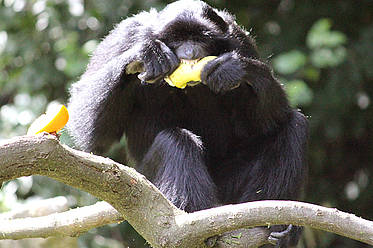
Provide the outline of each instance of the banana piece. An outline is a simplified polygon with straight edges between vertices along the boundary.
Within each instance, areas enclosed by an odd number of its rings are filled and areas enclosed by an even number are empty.
[[[218,57],[215,56],[208,56],[198,60],[181,60],[181,62],[178,68],[170,75],[163,79],[171,86],[183,89],[187,86],[188,82],[200,82],[201,80],[200,76],[203,68],[208,62]]]

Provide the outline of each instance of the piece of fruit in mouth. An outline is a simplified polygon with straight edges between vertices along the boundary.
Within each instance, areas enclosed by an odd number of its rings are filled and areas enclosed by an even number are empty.
[[[208,56],[203,58],[194,60],[188,60],[182,59],[181,58],[179,67],[171,74],[165,78],[165,81],[171,86],[183,89],[188,85],[192,86],[198,84],[201,80],[200,75],[203,68],[208,62],[216,58],[216,56]]]

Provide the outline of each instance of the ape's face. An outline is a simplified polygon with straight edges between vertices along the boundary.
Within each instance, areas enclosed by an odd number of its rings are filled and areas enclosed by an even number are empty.
[[[199,59],[211,55],[218,56],[229,51],[233,50],[234,46],[231,39],[229,39],[227,34],[228,24],[210,8],[206,7],[200,14],[190,13],[186,12],[181,14],[176,18],[165,24],[163,29],[159,33],[159,39],[167,45],[176,55],[179,59],[192,60]]]

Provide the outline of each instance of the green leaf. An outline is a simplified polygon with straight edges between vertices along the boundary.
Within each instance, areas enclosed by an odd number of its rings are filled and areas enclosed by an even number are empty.
[[[310,67],[305,68],[303,72],[304,78],[310,81],[316,82],[317,81],[320,79],[320,71],[319,69],[312,66],[308,66]]]
[[[339,47],[335,49],[325,48],[323,48],[317,49],[312,52],[310,56],[311,63],[315,66],[319,68],[332,67],[336,66],[343,62],[346,58],[346,49],[343,47]]]
[[[306,40],[307,46],[312,49],[323,47],[336,47],[345,44],[347,40],[346,36],[342,32],[336,31],[332,31],[330,30],[332,25],[331,20],[329,19],[324,18],[319,20],[313,25],[308,33]]]
[[[291,74],[295,72],[301,68],[306,64],[307,59],[305,55],[301,52],[297,50],[292,50],[292,51],[278,55],[273,61],[273,66],[276,71],[282,74]]]
[[[293,81],[289,81],[285,84],[286,86],[286,91],[289,99],[290,105],[294,107],[299,106],[304,106],[309,105],[312,101],[313,97],[313,93],[312,91],[304,81],[300,80],[291,80]]]

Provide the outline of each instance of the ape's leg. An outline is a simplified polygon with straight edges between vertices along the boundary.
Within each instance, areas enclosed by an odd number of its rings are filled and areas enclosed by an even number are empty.
[[[174,129],[168,129],[161,132],[156,136],[153,143],[140,164],[140,169],[160,190],[166,197],[178,207],[188,212],[191,212],[216,206],[217,205],[216,192],[216,186],[214,185],[205,165],[203,147],[200,138],[187,130],[176,128]]]
[[[299,197],[300,191],[305,182],[306,169],[305,160],[305,153],[308,128],[306,118],[298,112],[294,112],[292,118],[287,125],[282,128],[279,132],[264,143],[259,157],[250,172],[251,177],[247,184],[246,189],[241,198],[242,202],[249,200],[264,199],[291,199],[295,200]],[[288,247],[297,244],[301,231],[301,227],[291,226],[271,226],[272,232],[268,240],[276,244],[276,247]]]
[[[299,195],[301,187],[304,183],[306,174],[305,153],[308,129],[308,125],[305,117],[298,112],[294,111],[289,122],[282,126],[277,133],[264,138],[261,143],[257,144],[259,153],[248,170],[250,175],[248,181],[243,182],[244,193],[242,194],[241,201],[267,199],[297,199]]]
[[[222,200],[224,204],[231,203],[246,202],[258,200],[272,199],[295,200],[299,197],[300,191],[304,183],[306,174],[305,155],[305,148],[307,137],[307,123],[305,117],[301,114],[297,112],[293,112],[292,116],[288,123],[280,128],[278,132],[270,136],[258,138],[257,141],[242,150],[237,152],[236,156],[232,160],[223,162],[219,167],[226,168],[218,173],[216,182],[225,182],[217,186],[222,193]],[[272,233],[269,240],[273,243],[277,243],[281,247],[286,247],[297,243],[301,228],[294,226],[287,231],[287,226],[271,226]],[[226,177],[230,174],[230,178]]]

